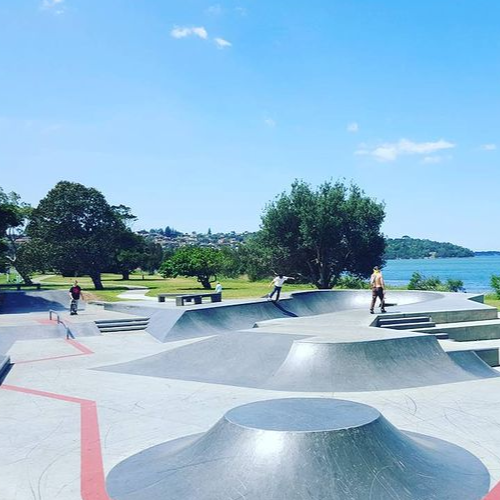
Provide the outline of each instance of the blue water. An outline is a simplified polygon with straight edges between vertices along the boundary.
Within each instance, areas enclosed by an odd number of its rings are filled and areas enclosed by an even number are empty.
[[[426,277],[435,276],[439,278],[445,283],[448,278],[463,280],[465,290],[472,293],[481,292],[492,292],[490,284],[490,279],[493,274],[500,275],[500,256],[478,256],[480,257],[460,258],[428,259],[388,260],[386,265],[383,269],[383,273],[385,281],[388,285],[401,286],[407,285],[413,272],[418,272]]]

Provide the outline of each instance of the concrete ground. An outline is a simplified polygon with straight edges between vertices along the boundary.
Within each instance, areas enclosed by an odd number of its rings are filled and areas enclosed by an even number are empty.
[[[500,428],[500,377],[386,391],[354,392],[288,392],[128,374],[94,369],[128,362],[199,342],[196,338],[161,343],[144,331],[121,332],[67,340],[62,338],[16,340],[8,352],[13,365],[0,387],[0,500],[109,500],[105,485],[105,477],[112,468],[123,460],[152,446],[177,438],[206,431],[227,411],[242,404],[263,400],[287,397],[333,397],[364,403],[376,408],[396,427],[445,440],[468,450],[481,460],[490,473],[492,490],[484,499],[500,500]],[[267,321],[269,331],[291,332],[294,321],[298,330],[321,328],[321,323],[341,320],[347,331],[356,327],[367,328],[374,319],[367,311],[344,311],[320,318],[315,326],[306,318]],[[9,326],[37,327],[47,321],[47,313],[0,314],[0,327]],[[99,307],[89,307],[74,318],[63,313],[64,319],[77,323],[131,316],[120,312],[106,311]],[[488,340],[488,345],[499,346],[500,340]]]

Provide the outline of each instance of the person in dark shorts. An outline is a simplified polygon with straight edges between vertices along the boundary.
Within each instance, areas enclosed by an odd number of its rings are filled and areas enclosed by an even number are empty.
[[[82,294],[82,290],[80,286],[78,285],[78,281],[75,280],[74,285],[70,288],[69,292],[70,298],[70,315],[77,315],[78,313],[78,303],[80,299]]]
[[[370,309],[370,313],[374,315],[374,309],[377,298],[379,298],[380,302],[381,312],[384,313],[386,312],[385,306],[384,289],[385,285],[383,277],[381,272],[378,267],[374,267],[373,272],[370,279],[370,283],[372,288],[372,299]]]
[[[280,274],[273,279],[269,286],[274,286],[273,290],[268,296],[269,300],[273,298],[274,294],[276,294],[276,297],[275,302],[279,301],[282,287],[284,283],[288,280],[294,280],[295,278],[287,276]]]

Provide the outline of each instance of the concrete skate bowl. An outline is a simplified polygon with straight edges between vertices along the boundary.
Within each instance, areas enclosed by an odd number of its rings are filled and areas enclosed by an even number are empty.
[[[37,312],[53,310],[63,310],[68,308],[69,302],[69,296],[67,291],[59,290],[45,290],[35,291],[16,291],[0,292],[0,312],[8,314],[21,313]]]
[[[386,333],[386,338],[377,338],[378,330],[366,328],[371,332],[375,330],[375,334],[364,335],[362,340],[345,342],[320,340],[307,335],[249,332],[223,334],[151,356],[121,364],[99,368],[111,372],[253,388],[302,392],[348,392],[389,390],[461,382],[500,376],[498,372],[494,370],[473,353],[455,360],[443,350],[434,336],[419,334]]]
[[[275,319],[316,315],[354,309],[368,309],[372,292],[363,290],[357,291],[331,290],[317,291],[297,292],[277,303],[262,300],[237,304],[205,305],[182,309],[166,309],[161,307],[114,303],[105,305],[106,309],[149,317],[150,321],[146,331],[162,342],[220,334],[226,332],[251,328],[258,322]],[[391,300],[400,305],[434,301],[443,297],[443,294],[431,292],[407,291],[403,292],[391,292]]]
[[[206,433],[185,437],[155,446],[127,459],[112,469],[107,478],[107,490],[113,500],[213,500],[244,498],[261,500],[480,500],[488,491],[490,476],[481,462],[469,452],[457,446],[438,439],[397,429],[374,408],[362,404],[333,399],[299,399],[292,398],[251,403],[231,410]]]
[[[287,307],[300,316],[304,316],[328,313],[342,311],[352,309],[369,309],[372,293],[368,290],[316,290],[312,291],[296,292],[291,294],[290,305],[287,303]],[[417,291],[389,291],[387,299],[388,303],[400,306],[433,301],[441,299],[446,295],[437,292]]]

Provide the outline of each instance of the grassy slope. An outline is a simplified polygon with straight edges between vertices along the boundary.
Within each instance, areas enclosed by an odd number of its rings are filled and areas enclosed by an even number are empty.
[[[205,291],[194,278],[186,278],[164,279],[158,276],[145,276],[143,280],[141,275],[131,275],[131,279],[126,281],[122,280],[120,275],[104,274],[102,280],[105,290],[99,291],[95,290],[91,280],[87,277],[78,277],[78,282],[89,298],[100,300],[112,301],[121,300],[116,297],[129,287],[135,287],[144,286],[150,289],[147,295],[154,297],[159,293],[187,293]],[[251,282],[244,278],[221,280],[225,298],[245,298],[260,297],[270,292],[272,289],[269,285],[270,280],[255,282]],[[71,287],[74,279],[58,276],[53,276],[48,278],[40,280],[44,288],[62,289]],[[310,287],[307,285],[292,285],[285,284],[284,291],[302,290]]]
[[[105,290],[96,291],[89,277],[79,277],[78,281],[89,299],[111,301],[116,301],[120,300],[117,296],[129,287],[145,286],[151,290],[146,295],[154,297],[159,293],[188,293],[204,290],[194,278],[185,278],[165,279],[157,275],[143,277],[136,274],[132,275],[130,280],[125,281],[121,279],[121,275],[111,274],[103,274],[102,279]],[[251,282],[242,277],[237,279],[225,279],[221,280],[224,290],[224,298],[250,298],[261,297],[273,290],[269,285],[270,280]],[[45,289],[68,289],[73,284],[73,279],[60,276],[34,277],[35,281],[40,281]],[[495,294],[486,294],[484,303],[500,309],[500,301]],[[314,287],[306,285],[285,284],[284,291],[302,290]],[[0,283],[5,283],[5,275],[0,273]],[[398,287],[394,289],[404,289],[404,287]]]

